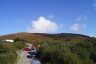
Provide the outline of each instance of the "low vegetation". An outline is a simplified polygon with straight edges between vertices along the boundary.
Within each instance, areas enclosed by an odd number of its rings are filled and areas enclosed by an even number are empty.
[[[5,38],[15,38],[15,42],[13,43],[4,42],[0,42],[0,62],[1,62],[0,64],[13,64],[16,59],[17,56],[16,51],[21,49],[25,47],[25,45],[26,47],[25,42],[29,42],[33,44],[37,44],[41,45],[37,48],[37,56],[36,56],[42,63],[43,64],[95,64],[96,62],[96,40],[95,38],[91,38],[87,36],[78,34],[70,34],[66,33],[56,34],[42,34],[36,33],[38,34],[33,33],[35,34],[27,33],[16,33],[18,34],[13,34],[7,35],[0,37],[0,38],[4,39]],[[13,59],[11,60],[9,60],[9,59]],[[8,59],[7,61],[6,59],[7,59]]]
[[[0,64],[14,64],[14,62],[16,62],[17,57],[18,59],[17,55],[16,51],[17,51],[25,47],[26,46],[24,42],[20,41],[12,42],[13,43],[0,41]]]
[[[87,38],[89,39],[81,40],[76,42],[75,40],[73,41],[70,40],[66,41],[58,40],[60,41],[53,41],[45,43],[44,42],[38,50],[37,53],[37,58],[39,58],[41,60],[42,64],[95,64],[96,62],[96,39],[92,38]]]

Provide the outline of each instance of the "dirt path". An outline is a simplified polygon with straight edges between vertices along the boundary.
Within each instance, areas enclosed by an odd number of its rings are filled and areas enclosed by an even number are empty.
[[[20,59],[17,64],[31,64],[32,59],[26,57],[31,54],[28,54],[28,51],[24,51],[19,54],[21,58]],[[28,44],[28,48],[30,48],[32,45],[33,44]]]

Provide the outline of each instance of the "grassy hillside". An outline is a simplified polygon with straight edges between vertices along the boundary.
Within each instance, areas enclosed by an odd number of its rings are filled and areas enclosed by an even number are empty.
[[[90,38],[87,36],[78,34],[64,33],[56,34],[52,34],[38,33],[32,33],[20,32],[22,33],[17,33],[11,34],[0,36],[0,39],[11,39],[20,38],[28,40],[37,39],[41,39],[52,38],[56,38],[59,39],[57,38],[61,39],[59,38],[64,39],[81,39]]]
[[[42,63],[43,64],[95,64],[96,62],[96,39],[94,38],[90,38],[89,36],[77,34],[66,33],[54,34],[37,33],[26,33],[22,32],[24,33],[18,33],[6,35],[0,36],[1,39],[12,39],[24,41],[22,42],[20,42],[16,41],[18,42],[14,45],[19,49],[21,49],[26,45],[22,45],[24,44],[23,42],[27,41],[28,42],[38,44],[40,44],[40,47],[37,48],[37,56],[36,56]]]
[[[12,39],[19,38],[25,40],[27,42],[38,44],[44,43],[45,42],[58,41],[62,40],[63,41],[67,40],[71,40],[71,42],[75,42],[73,41],[78,42],[79,40],[83,40],[89,38],[89,36],[79,34],[65,33],[53,34],[39,33],[32,33],[20,32],[22,33],[17,33],[11,34],[0,36],[0,39]]]
[[[66,38],[66,37],[73,38],[78,38],[83,37],[87,37],[89,36],[78,34],[66,33],[53,34],[41,33],[29,33],[25,32],[21,32],[19,33],[15,33],[6,35],[0,36],[0,38],[9,38],[10,39],[19,37],[24,38],[26,38],[31,37],[29,38],[36,37],[50,37],[55,38],[53,37],[57,38],[55,37]]]

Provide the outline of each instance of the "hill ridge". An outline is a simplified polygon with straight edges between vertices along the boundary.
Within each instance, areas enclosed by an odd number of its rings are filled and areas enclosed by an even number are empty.
[[[45,37],[50,38],[68,38],[75,39],[82,38],[80,39],[84,38],[88,38],[90,36],[80,34],[68,33],[60,33],[56,34],[44,33],[32,33],[22,32],[18,32],[20,33],[15,33],[1,36],[0,35],[0,39],[8,39],[21,38],[27,39],[40,38],[47,38]]]

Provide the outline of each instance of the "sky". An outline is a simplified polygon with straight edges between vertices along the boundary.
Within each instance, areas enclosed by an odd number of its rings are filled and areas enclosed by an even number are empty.
[[[37,33],[73,33],[86,35],[91,36],[96,36],[96,28],[95,30],[96,26],[96,0],[0,0],[0,35],[4,35],[14,33],[22,32]]]

